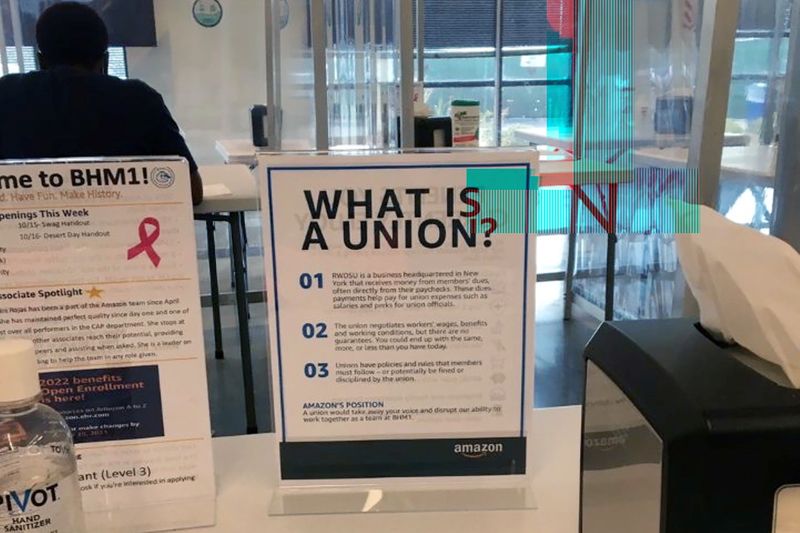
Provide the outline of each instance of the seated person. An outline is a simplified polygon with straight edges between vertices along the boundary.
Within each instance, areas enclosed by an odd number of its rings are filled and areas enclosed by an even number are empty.
[[[24,159],[76,157],[155,156],[177,155],[186,158],[190,164],[192,197],[195,205],[202,201],[202,185],[197,166],[178,127],[159,93],[141,81],[123,80],[107,75],[109,35],[104,22],[89,6],[75,2],[64,2],[53,5],[41,14],[36,27],[40,71],[18,75],[8,75],[0,78],[0,159]]]

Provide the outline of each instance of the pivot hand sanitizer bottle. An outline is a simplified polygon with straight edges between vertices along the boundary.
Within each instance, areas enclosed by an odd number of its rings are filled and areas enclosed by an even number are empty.
[[[0,340],[0,532],[59,533],[85,533],[76,461],[70,430],[62,417],[54,410],[40,403],[41,393],[33,342],[21,340]]]

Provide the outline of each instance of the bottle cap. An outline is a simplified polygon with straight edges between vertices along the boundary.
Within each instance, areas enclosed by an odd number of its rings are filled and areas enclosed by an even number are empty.
[[[36,397],[41,392],[38,371],[38,365],[33,342],[20,339],[0,339],[0,403],[16,403]]]

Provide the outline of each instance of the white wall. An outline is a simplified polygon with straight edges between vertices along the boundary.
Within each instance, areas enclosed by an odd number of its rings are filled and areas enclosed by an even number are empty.
[[[219,163],[221,159],[214,149],[216,139],[250,138],[249,108],[254,104],[266,102],[264,0],[221,0],[223,7],[223,19],[215,28],[204,28],[197,24],[192,17],[192,0],[154,0],[155,6],[158,46],[154,48],[128,48],[129,77],[143,80],[161,93],[186,136],[193,154],[200,164]]]

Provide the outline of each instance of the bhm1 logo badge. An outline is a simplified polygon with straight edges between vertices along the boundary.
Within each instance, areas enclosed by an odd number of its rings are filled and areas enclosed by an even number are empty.
[[[157,188],[169,188],[175,183],[175,175],[172,169],[168,168],[155,168],[151,171],[150,180]]]

